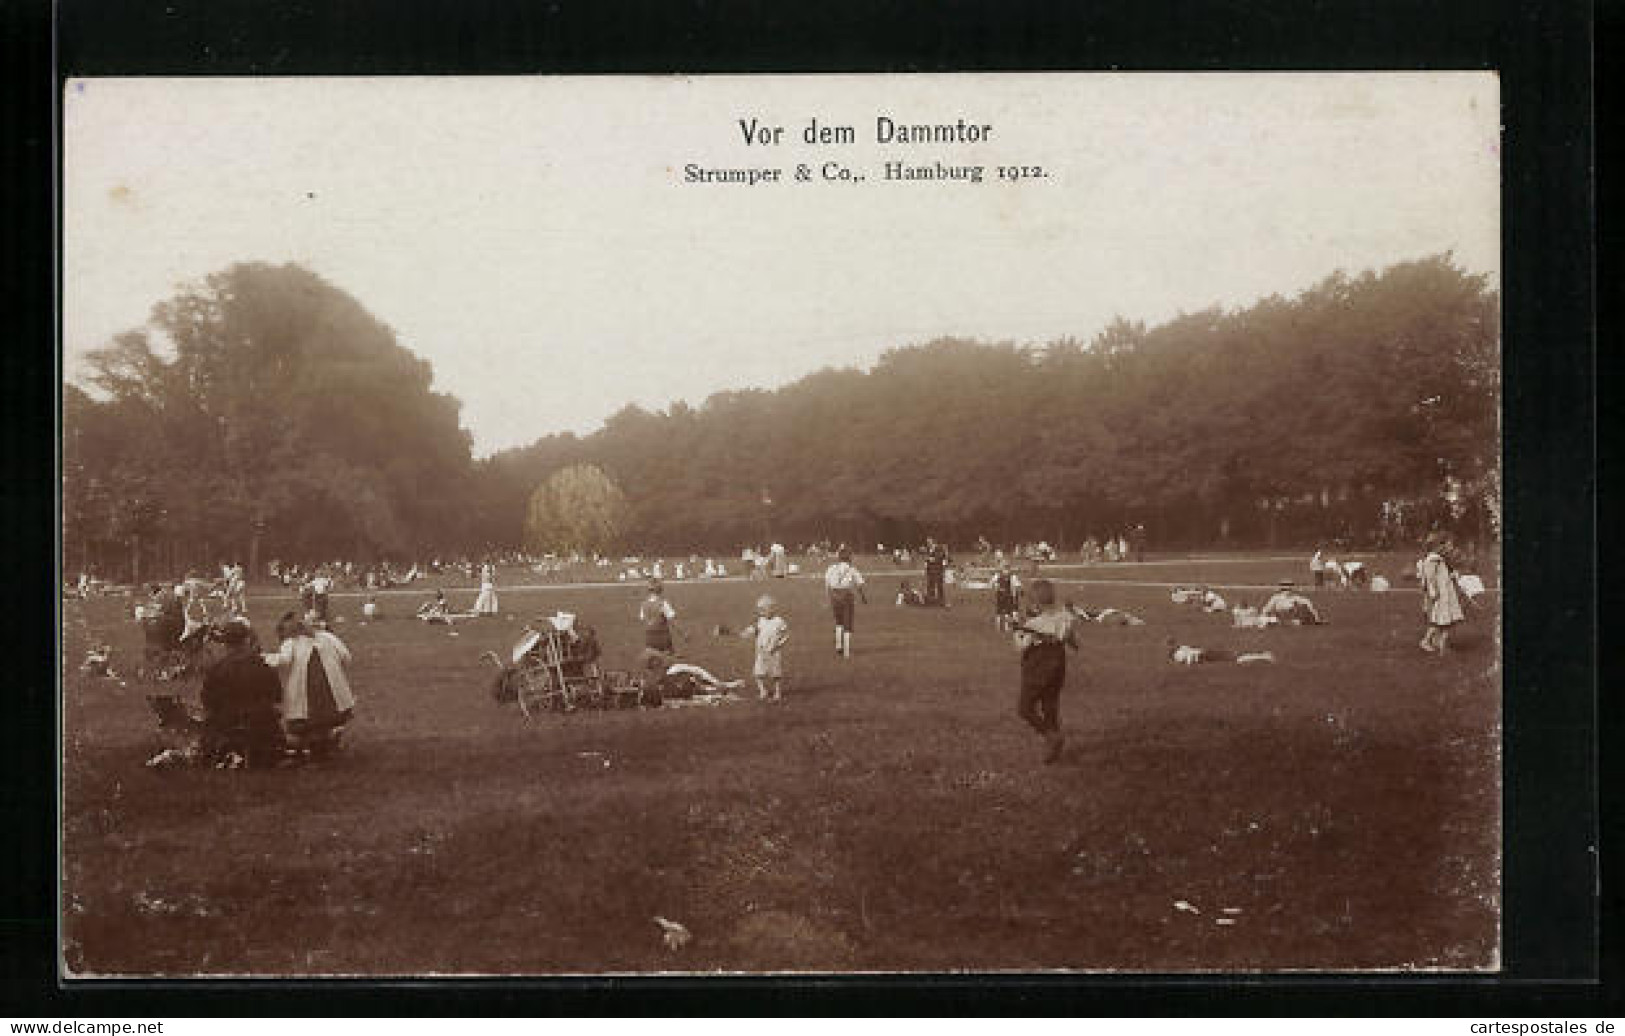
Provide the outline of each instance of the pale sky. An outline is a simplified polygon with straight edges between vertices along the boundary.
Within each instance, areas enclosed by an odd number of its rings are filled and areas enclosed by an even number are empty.
[[[459,397],[479,455],[565,430],[588,433],[628,401],[655,409],[727,388],[776,387],[825,366],[868,366],[886,349],[948,335],[1027,343],[1091,337],[1117,314],[1151,324],[1215,304],[1238,309],[1272,293],[1292,294],[1340,268],[1350,273],[1450,250],[1463,268],[1499,280],[1499,82],[1489,73],[1410,74],[1006,75],[408,79],[108,79],[71,81],[64,97],[63,346],[68,377],[83,374],[82,354],[145,322],[154,303],[236,260],[298,261],[351,294],[435,368],[436,388]],[[906,124],[993,124],[985,143],[876,144],[878,115]],[[983,183],[883,180],[886,161],[984,167]],[[781,168],[785,181],[754,186],[683,182],[688,163],[710,168]],[[809,119],[856,128],[855,145],[807,146],[799,136]],[[738,120],[786,127],[781,146],[746,146]],[[1043,166],[1046,178],[999,182],[998,165]],[[862,184],[819,179],[830,160],[866,176]],[[811,164],[813,183],[792,180],[796,163]]]

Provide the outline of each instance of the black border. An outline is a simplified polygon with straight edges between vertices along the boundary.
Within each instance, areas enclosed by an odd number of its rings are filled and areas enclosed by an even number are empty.
[[[27,389],[6,408],[39,451],[7,451],[6,499],[11,541],[0,560],[28,608],[13,624],[13,657],[50,662],[12,682],[0,827],[9,837],[0,896],[0,1013],[54,1017],[281,1014],[874,1013],[1200,1015],[1273,1014],[1462,1015],[1619,1013],[1618,960],[1598,955],[1598,917],[1597,875],[1596,522],[1592,59],[1595,12],[1589,3],[1524,0],[1140,0],[1080,5],[872,0],[868,3],[533,0],[58,0],[58,7],[3,0],[5,66],[19,82],[5,104],[24,121],[8,138],[4,172],[24,202],[0,272],[30,300],[16,342],[0,352],[0,377]],[[173,75],[975,71],[1057,70],[1494,69],[1502,76],[1504,123],[1505,406],[1507,426],[1506,844],[1504,974],[1494,977],[1307,977],[1160,979],[1093,977],[788,980],[604,980],[508,983],[189,983],[59,986],[55,971],[55,660],[40,646],[55,643],[55,481],[33,465],[54,454],[59,373],[40,345],[55,338],[54,249],[15,253],[22,241],[54,241],[54,108],[63,75]],[[1618,11],[1604,8],[1601,29],[1618,28]]]

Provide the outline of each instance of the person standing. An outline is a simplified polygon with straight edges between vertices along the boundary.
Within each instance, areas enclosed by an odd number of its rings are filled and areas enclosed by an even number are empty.
[[[1059,697],[1066,680],[1066,649],[1079,650],[1074,631],[1074,617],[1068,610],[1057,607],[1053,582],[1040,578],[1031,584],[1029,593],[1038,612],[1015,627],[1015,642],[1021,653],[1021,673],[1017,712],[1045,741],[1044,763],[1049,764],[1058,760],[1064,747],[1059,718]]]
[[[225,568],[225,590],[224,607],[227,617],[234,617],[246,615],[246,580],[243,565],[232,563]]]
[[[474,606],[475,615],[485,616],[494,616],[499,612],[498,600],[495,587],[495,575],[494,566],[488,562],[481,565],[480,572],[480,590]]]
[[[319,567],[310,582],[311,599],[310,608],[316,622],[325,625],[331,621],[330,604],[330,597],[334,581],[325,565],[324,565]]]
[[[648,594],[639,607],[639,618],[644,630],[646,648],[670,654],[675,652],[673,637],[673,624],[678,614],[664,595],[663,584],[658,580],[651,579],[648,585]]]
[[[755,639],[755,656],[753,672],[760,700],[778,702],[782,700],[783,678],[782,651],[789,638],[788,622],[778,614],[773,597],[764,595],[758,600],[756,608],[757,616],[753,623],[741,632],[741,636]]]
[[[1449,547],[1447,538],[1434,532],[1425,540],[1425,555],[1417,564],[1417,573],[1423,596],[1423,612],[1428,625],[1419,646],[1423,651],[1442,655],[1446,651],[1451,627],[1465,620],[1453,573],[1446,559]]]
[[[1022,584],[1020,579],[1013,571],[1007,559],[1001,559],[992,581],[992,587],[994,591],[994,625],[1001,629],[1014,626],[1019,617],[1021,590]]]
[[[944,584],[948,558],[946,550],[932,538],[928,537],[922,553],[925,567],[925,597],[929,605],[946,607],[946,602]]]
[[[852,633],[854,629],[856,602],[860,598],[867,604],[864,588],[865,579],[852,563],[852,552],[844,547],[838,552],[837,561],[826,570],[825,581],[833,613],[835,630],[835,651],[838,656],[850,658]]]

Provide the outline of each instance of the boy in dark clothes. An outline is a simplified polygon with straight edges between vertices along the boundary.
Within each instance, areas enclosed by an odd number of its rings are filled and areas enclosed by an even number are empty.
[[[1077,650],[1079,646],[1074,634],[1074,616],[1067,610],[1057,607],[1054,586],[1049,580],[1039,579],[1032,583],[1029,590],[1036,612],[1015,627],[1015,642],[1021,651],[1021,681],[1017,713],[1042,736],[1046,743],[1044,763],[1053,763],[1060,757],[1065,740],[1060,731],[1058,707],[1060,692],[1066,680],[1066,647]]]

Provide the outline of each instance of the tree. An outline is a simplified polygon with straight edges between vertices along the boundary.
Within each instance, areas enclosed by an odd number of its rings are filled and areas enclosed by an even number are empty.
[[[630,510],[625,495],[611,478],[595,465],[581,464],[562,469],[550,477],[535,490],[530,499],[525,526],[526,544],[532,551],[565,553],[606,551],[618,546],[625,530]]]
[[[281,556],[308,558],[415,552],[459,537],[455,502],[470,480],[469,434],[459,426],[457,400],[432,390],[432,367],[399,344],[393,333],[349,295],[301,266],[239,262],[157,304],[147,326],[124,333],[90,356],[90,382],[104,400],[76,401],[78,416],[65,414],[65,435],[92,414],[123,427],[126,444],[78,474],[110,486],[115,496],[131,497],[140,481],[164,503],[154,534],[195,563],[246,554],[254,566],[264,530]]]

